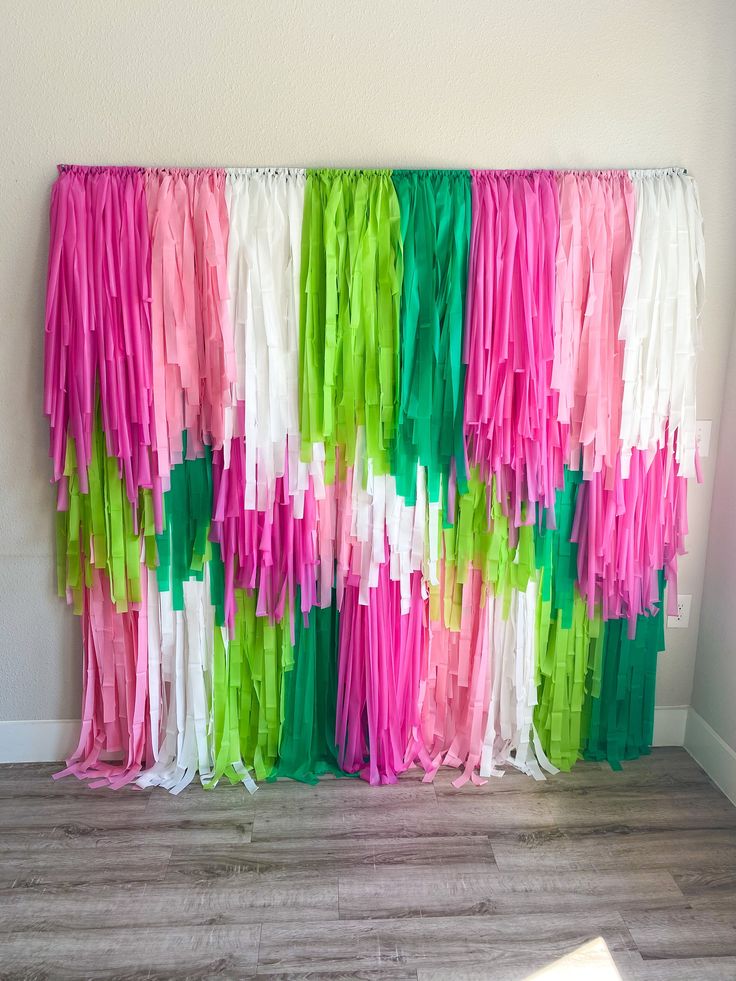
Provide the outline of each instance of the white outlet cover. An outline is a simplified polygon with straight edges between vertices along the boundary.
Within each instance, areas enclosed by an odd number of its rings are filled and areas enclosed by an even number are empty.
[[[684,629],[688,627],[689,623],[692,601],[692,595],[688,594],[681,594],[678,598],[678,616],[668,616],[667,624],[669,628],[675,628]]]
[[[710,445],[712,425],[712,420],[698,420],[696,423],[696,443],[698,447],[699,453],[701,459],[708,457]]]

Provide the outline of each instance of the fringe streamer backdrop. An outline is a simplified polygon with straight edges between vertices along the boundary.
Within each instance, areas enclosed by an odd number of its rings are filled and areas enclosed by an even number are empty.
[[[45,406],[57,499],[58,591],[83,619],[83,715],[79,743],[64,772],[107,786],[160,786],[178,794],[198,775],[204,786],[288,777],[313,783],[323,774],[357,774],[376,785],[416,766],[431,780],[440,766],[457,768],[456,786],[500,775],[509,764],[539,780],[584,758],[620,763],[650,750],[657,655],[663,649],[665,604],[675,610],[677,561],[685,549],[687,480],[700,475],[695,440],[695,380],[704,284],[704,242],[696,184],[683,170],[586,172],[506,171],[190,170],[61,166],[52,192],[45,339]]]

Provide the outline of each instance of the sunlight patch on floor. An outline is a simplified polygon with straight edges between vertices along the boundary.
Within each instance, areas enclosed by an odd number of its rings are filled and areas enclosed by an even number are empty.
[[[621,977],[605,942],[601,936],[585,944],[569,954],[559,959],[528,976],[524,981],[621,981]]]

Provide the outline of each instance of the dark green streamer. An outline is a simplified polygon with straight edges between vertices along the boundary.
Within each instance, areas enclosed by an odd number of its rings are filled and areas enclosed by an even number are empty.
[[[401,373],[398,433],[392,463],[398,490],[410,504],[415,503],[417,462],[426,467],[429,500],[438,501],[442,487],[446,495],[451,466],[454,461],[460,494],[466,490],[463,420],[465,367],[463,363],[463,336],[471,215],[471,179],[468,171],[403,171],[392,174],[400,206],[403,253],[403,278],[401,300]]]
[[[295,644],[292,670],[284,676],[284,714],[281,734],[280,757],[274,776],[290,778],[312,784],[316,783],[320,775],[327,773],[344,775],[339,766],[335,741],[337,690],[337,667],[339,624],[339,616],[333,591],[333,604],[326,608],[311,608],[306,625],[302,615],[297,614]],[[299,609],[298,597],[294,608]]]
[[[660,571],[660,606],[655,616],[638,616],[634,638],[628,637],[628,621],[624,619],[610,620],[606,622],[600,697],[591,700],[586,721],[587,737],[584,747],[584,758],[590,760],[607,760],[613,769],[621,769],[621,760],[630,760],[649,753],[653,737],[656,670],[658,653],[664,650],[664,574]]]
[[[562,626],[568,628],[572,626],[575,585],[577,577],[577,562],[578,544],[571,541],[577,494],[582,478],[582,472],[565,469],[563,487],[556,492],[555,509],[556,528],[550,528],[548,524],[549,515],[545,512],[540,523],[535,529],[535,550],[536,566],[539,571],[539,602],[549,605],[550,615],[562,614]]]
[[[211,602],[215,608],[216,624],[224,624],[224,573],[218,544],[208,541],[212,508],[212,469],[210,448],[205,446],[205,456],[191,460],[186,459],[171,470],[171,488],[164,496],[164,527],[162,533],[156,535],[157,557],[157,583],[160,591],[172,591],[173,610],[184,610],[183,582],[190,580],[203,581],[205,562],[209,562]],[[186,434],[184,449],[186,455]]]

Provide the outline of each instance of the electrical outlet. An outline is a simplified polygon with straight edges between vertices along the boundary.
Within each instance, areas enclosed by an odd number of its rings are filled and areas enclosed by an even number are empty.
[[[708,457],[711,437],[712,420],[698,420],[696,423],[696,443],[698,447],[699,453],[701,459]]]
[[[667,624],[669,628],[687,628],[689,624],[692,600],[692,595],[686,594],[678,596],[678,611],[677,616],[669,615]]]

